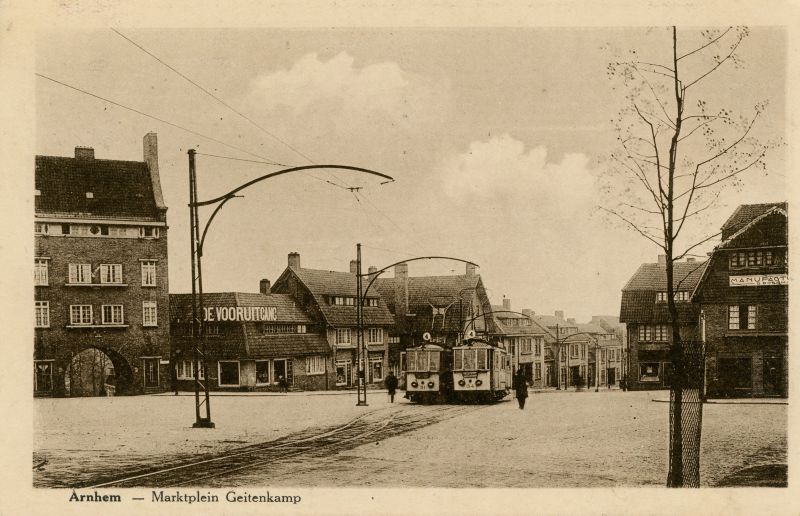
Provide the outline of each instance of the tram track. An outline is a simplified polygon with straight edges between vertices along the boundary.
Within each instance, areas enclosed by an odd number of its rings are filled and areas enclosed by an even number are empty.
[[[83,487],[87,488],[132,487],[162,487],[203,486],[205,482],[222,479],[251,471],[266,470],[269,465],[284,462],[300,455],[315,456],[331,455],[369,443],[381,440],[480,409],[482,406],[450,406],[444,405],[425,407],[414,405],[400,405],[394,410],[381,409],[370,411],[336,427],[320,429],[310,435],[306,431],[271,441],[248,446],[161,468],[142,470],[114,478],[95,479]]]

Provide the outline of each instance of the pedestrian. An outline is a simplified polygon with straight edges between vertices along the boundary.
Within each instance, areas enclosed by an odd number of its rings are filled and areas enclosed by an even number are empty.
[[[627,374],[628,373],[624,374],[622,379],[621,386],[621,387],[624,393],[625,392],[627,391]]]
[[[519,367],[518,371],[514,375],[512,384],[515,391],[515,395],[518,401],[520,410],[523,410],[525,405],[526,398],[528,397],[527,384],[527,379],[523,368]]]
[[[288,392],[288,384],[284,376],[280,375],[278,379],[278,383],[280,392],[284,393]]]
[[[384,384],[388,392],[390,398],[390,402],[393,403],[396,390],[398,384],[398,380],[396,376],[390,371],[384,381]]]

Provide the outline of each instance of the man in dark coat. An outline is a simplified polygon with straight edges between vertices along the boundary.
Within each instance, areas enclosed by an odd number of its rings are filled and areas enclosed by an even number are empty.
[[[527,379],[525,375],[524,369],[520,366],[513,378],[513,386],[515,391],[515,395],[518,401],[520,409],[524,409],[526,399],[528,396],[527,383]]]
[[[390,398],[390,402],[393,403],[396,390],[398,384],[398,380],[396,376],[390,371],[384,381],[385,386],[388,392]]]

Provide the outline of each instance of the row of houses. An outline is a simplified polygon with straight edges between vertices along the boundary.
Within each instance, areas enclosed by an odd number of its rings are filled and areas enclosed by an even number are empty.
[[[740,205],[721,227],[720,240],[706,260],[689,259],[674,263],[673,285],[681,337],[688,355],[697,357],[706,396],[714,397],[767,396],[788,396],[788,205],[783,203]],[[657,262],[642,264],[622,290],[620,320],[626,324],[629,347],[629,385],[633,390],[669,387],[671,364],[669,352],[672,341],[671,318],[667,305],[666,261],[662,255]]]
[[[208,364],[206,371],[195,371],[191,294],[168,294],[168,225],[159,177],[157,136],[152,132],[143,138],[143,161],[98,160],[92,148],[76,147],[74,157],[36,156],[35,173],[35,307],[34,392],[41,396],[60,396],[145,393],[173,389],[192,389],[197,375],[214,389],[273,389],[285,382],[289,387],[309,390],[347,388],[358,382],[356,261],[345,272],[303,267],[299,253],[289,253],[285,270],[275,281],[261,280],[258,291],[205,293],[202,317]],[[514,368],[522,367],[532,385],[562,387],[594,380],[613,384],[619,380],[619,347],[598,324],[582,329],[556,314],[556,322],[526,309],[515,313],[506,297],[501,305],[492,305],[476,267],[468,263],[462,275],[409,276],[408,264],[398,264],[389,278],[370,267],[371,290],[362,292],[365,348],[365,382],[380,384],[388,371],[401,372],[404,349],[421,344],[426,333],[437,343],[453,345],[471,329],[509,350]]]

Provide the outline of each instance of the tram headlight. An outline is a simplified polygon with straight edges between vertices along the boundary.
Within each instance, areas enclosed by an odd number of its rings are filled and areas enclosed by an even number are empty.
[[[428,387],[431,388],[435,387],[434,386],[434,382],[433,381],[429,381],[428,383]]]
[[[418,387],[418,383],[415,381],[414,380],[411,384],[412,387],[414,388]]]
[[[482,380],[478,379],[477,381],[476,379],[475,385],[478,386],[482,385]]]
[[[462,379],[460,380],[459,380],[458,384],[463,387],[464,385],[465,387],[466,382]]]

